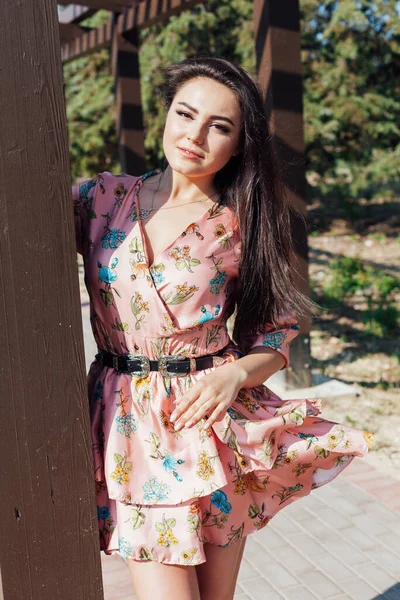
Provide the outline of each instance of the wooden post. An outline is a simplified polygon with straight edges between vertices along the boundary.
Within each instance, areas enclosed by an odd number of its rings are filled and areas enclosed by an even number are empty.
[[[112,71],[114,78],[116,109],[116,129],[118,138],[119,158],[122,172],[132,175],[140,175],[146,171],[143,116],[140,85],[139,66],[139,35],[136,27],[120,34],[117,27],[117,14],[115,20],[113,29],[112,46]]]
[[[89,422],[87,390],[74,231],[66,117],[63,93],[60,43],[56,3],[52,0],[3,0],[0,4],[0,257],[0,375],[1,379],[0,408],[1,435],[0,440],[0,557],[3,600],[99,600],[103,598],[101,567]]]
[[[307,215],[305,177],[302,84],[300,42],[300,16],[298,0],[288,0],[284,3],[271,0],[254,0],[254,30],[258,79],[265,91],[265,109],[270,118],[270,125],[283,174],[289,201],[306,220]],[[287,388],[311,386],[310,330],[312,318],[300,319],[300,332],[296,339],[291,342],[291,366],[285,371]],[[292,233],[294,238],[296,254],[293,258],[293,262],[300,275],[297,279],[297,284],[304,293],[309,295],[308,258],[307,230],[300,216],[292,222]]]

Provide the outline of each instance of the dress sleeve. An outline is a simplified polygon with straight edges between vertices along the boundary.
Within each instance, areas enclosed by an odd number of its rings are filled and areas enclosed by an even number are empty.
[[[82,255],[84,254],[89,228],[89,220],[96,217],[92,205],[96,196],[99,180],[97,176],[90,179],[84,180],[79,183],[72,185],[72,196],[74,216],[76,244],[77,252]]]
[[[290,343],[299,333],[299,326],[298,321],[294,314],[288,312],[279,322],[278,327],[274,327],[272,323],[268,322],[265,326],[265,333],[259,332],[249,338],[250,345],[249,346],[248,351],[256,347],[268,347],[280,353],[285,358],[285,363],[280,370],[282,370],[288,367],[290,363],[289,348]]]

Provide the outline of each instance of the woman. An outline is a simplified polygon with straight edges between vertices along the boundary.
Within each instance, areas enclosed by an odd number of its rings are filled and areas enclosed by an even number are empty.
[[[274,373],[289,366],[289,343],[298,333],[298,317],[316,313],[315,305],[294,286],[291,262],[290,210],[279,182],[260,88],[246,71],[223,59],[197,56],[163,69],[164,82],[159,89],[167,114],[162,144],[168,164],[164,171],[150,171],[139,177],[105,171],[73,188],[77,249],[84,256],[86,285],[91,299],[91,323],[99,351],[89,370],[88,383],[101,549],[107,554],[119,553],[127,562],[139,600],[153,598],[224,600],[233,596],[246,536],[264,527],[279,510],[336,477],[355,456],[365,456],[372,442],[372,434],[319,418],[320,400],[282,400],[262,384]],[[226,320],[236,311],[232,340],[228,335]]]

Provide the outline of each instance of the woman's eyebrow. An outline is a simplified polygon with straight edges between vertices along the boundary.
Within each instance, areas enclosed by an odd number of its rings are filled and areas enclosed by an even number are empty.
[[[210,115],[211,120],[212,119],[216,119],[225,121],[229,122],[232,126],[236,126],[235,125],[232,120],[226,117],[222,116],[214,115]],[[194,113],[198,114],[198,110],[187,103],[185,102],[178,102],[177,104],[186,106],[188,108],[194,112]]]

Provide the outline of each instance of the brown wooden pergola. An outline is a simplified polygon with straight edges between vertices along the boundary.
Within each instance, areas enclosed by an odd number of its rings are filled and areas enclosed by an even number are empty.
[[[115,82],[116,114],[120,161],[124,173],[139,174],[146,171],[138,57],[138,30],[200,4],[199,0],[87,0],[68,5],[58,16],[55,0],[2,0],[0,7],[0,212],[0,278],[2,307],[0,313],[1,359],[0,505],[2,510],[0,530],[0,600],[101,600],[103,594],[87,400],[86,377],[72,207],[67,126],[63,89],[62,63],[109,45],[112,49],[112,68]],[[277,147],[285,166],[287,192],[293,206],[306,218],[299,0],[278,3],[271,0],[254,0],[254,31],[258,76],[265,92],[265,103]],[[291,386],[310,385],[309,352],[310,319],[300,322],[300,334],[291,344],[291,367],[285,373]],[[295,263],[301,288],[308,294],[308,246],[304,222],[300,218],[292,223],[296,249]],[[108,23],[96,29],[83,28],[81,22],[100,8],[110,11]]]

